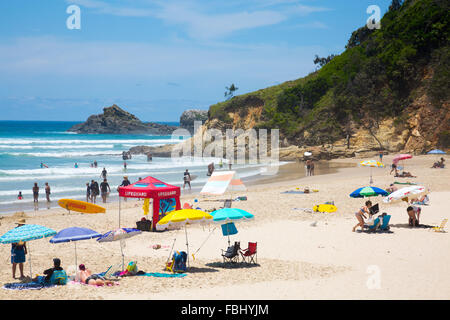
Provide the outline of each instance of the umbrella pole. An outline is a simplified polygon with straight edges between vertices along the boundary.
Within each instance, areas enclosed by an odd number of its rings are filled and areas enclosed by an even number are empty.
[[[29,254],[30,264],[30,279],[33,279],[32,274],[32,266],[31,253],[30,246],[28,246],[28,247],[27,253]]]
[[[229,225],[227,222],[227,230],[228,242],[228,246],[230,246],[230,242],[229,229]]]
[[[124,271],[124,257],[122,245],[121,241],[124,241],[122,240],[118,241],[120,242],[120,245],[122,257],[122,271]]]
[[[187,256],[188,268],[189,266],[189,251],[188,242],[187,231],[187,227],[185,223],[185,230],[186,240],[187,252]]]
[[[119,229],[120,227],[120,221],[121,207],[121,198],[119,194]]]
[[[77,254],[76,245],[76,241],[74,241],[75,255],[75,265],[77,271]]]

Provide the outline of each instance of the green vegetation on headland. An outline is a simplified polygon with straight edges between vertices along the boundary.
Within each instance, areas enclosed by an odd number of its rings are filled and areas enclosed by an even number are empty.
[[[432,108],[431,112],[443,112],[442,108],[449,108],[450,78],[449,13],[450,5],[448,0],[407,0],[403,2],[397,0],[393,2],[389,10],[381,20],[381,28],[370,30],[365,26],[353,32],[343,53],[324,60],[315,60],[323,67],[306,77],[243,95],[236,96],[228,100],[211,106],[209,110],[209,120],[218,120],[222,127],[231,127],[233,123],[230,113],[238,113],[241,117],[245,117],[250,107],[262,107],[262,114],[253,128],[279,128],[281,135],[294,145],[319,145],[336,141],[352,135],[360,127],[372,132],[384,118],[394,119],[394,125],[401,132],[405,123],[415,111],[409,108],[419,97],[426,96]],[[444,147],[448,147],[450,123],[427,129],[431,131],[434,141]]]

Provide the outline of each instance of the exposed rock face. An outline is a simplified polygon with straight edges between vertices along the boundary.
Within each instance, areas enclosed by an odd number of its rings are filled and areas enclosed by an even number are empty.
[[[142,133],[153,134],[171,134],[177,127],[154,123],[145,123],[141,121],[135,116],[127,112],[114,104],[115,105],[103,109],[104,113],[103,114],[93,115],[88,118],[86,122],[75,125],[68,130],[70,132],[97,134],[138,134]]]
[[[180,118],[180,127],[188,130],[192,135],[194,132],[194,122],[197,121],[201,121],[203,125],[203,123],[208,119],[208,112],[207,110],[203,110],[191,109],[192,110],[187,110],[183,112]]]

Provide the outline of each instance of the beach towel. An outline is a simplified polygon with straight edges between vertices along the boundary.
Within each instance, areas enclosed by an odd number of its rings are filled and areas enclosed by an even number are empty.
[[[3,287],[4,289],[15,290],[39,290],[43,288],[45,288],[54,287],[55,285],[48,283],[44,281],[45,277],[43,276],[38,276],[37,280],[32,282],[26,283],[6,283]]]
[[[296,191],[291,190],[287,191],[281,192],[283,194],[304,194],[304,192],[302,191]]]
[[[152,277],[169,278],[177,278],[184,277],[188,274],[182,273],[169,274],[167,273],[143,273],[139,272],[136,276],[145,276]]]

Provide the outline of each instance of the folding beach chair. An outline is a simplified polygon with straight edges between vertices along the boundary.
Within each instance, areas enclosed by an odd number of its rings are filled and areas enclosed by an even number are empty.
[[[224,202],[224,203],[223,207],[220,208],[231,208],[232,204],[232,199],[226,199]]]
[[[390,229],[389,224],[389,223],[391,216],[389,215],[387,215],[383,217],[383,222],[379,229],[379,230],[386,231]]]
[[[248,244],[248,248],[243,250],[240,250],[240,253],[242,257],[244,262],[252,263],[252,262],[256,264],[257,262],[257,242],[249,242]]]
[[[111,265],[104,274],[98,274],[104,277],[105,279],[110,280],[114,280],[118,278],[117,276],[114,276],[115,273],[122,270],[122,263],[117,263],[119,264]]]
[[[226,251],[222,250],[222,255],[224,263],[227,262],[235,263],[238,262],[239,258],[240,242],[235,242],[235,244],[229,247],[228,248]]]
[[[380,221],[379,217],[378,219],[377,217],[374,221],[374,224],[373,225],[368,227],[368,231],[371,232],[377,231],[375,230],[379,227]]]
[[[444,228],[448,220],[446,217],[445,219],[443,219],[440,226],[434,227],[430,230],[432,230],[436,232],[445,232]]]

